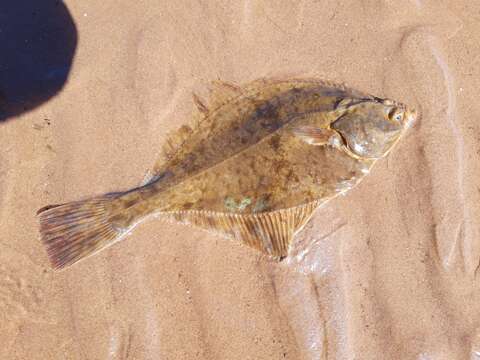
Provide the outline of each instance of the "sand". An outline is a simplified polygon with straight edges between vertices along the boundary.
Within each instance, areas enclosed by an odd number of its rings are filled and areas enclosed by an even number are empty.
[[[0,359],[406,359],[431,360],[480,359],[480,197],[479,120],[480,2],[467,0],[337,1],[166,1],[69,0],[62,4],[74,20],[75,54],[66,55],[69,79],[53,94],[3,118],[0,127]],[[387,96],[416,106],[423,115],[388,158],[381,161],[358,187],[318,210],[296,241],[292,256],[280,265],[243,246],[197,230],[153,220],[139,226],[126,240],[63,272],[52,272],[39,238],[35,211],[42,206],[137,186],[155,162],[167,132],[187,122],[192,109],[191,91],[202,93],[211,79],[243,82],[266,76],[300,76],[328,78],[379,96]]]

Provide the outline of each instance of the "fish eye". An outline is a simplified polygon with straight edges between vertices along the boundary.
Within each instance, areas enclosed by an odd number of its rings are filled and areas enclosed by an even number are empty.
[[[389,113],[388,115],[389,119],[397,122],[401,122],[402,121],[404,116],[404,112],[399,109],[395,108],[392,108]]]
[[[395,120],[398,122],[401,122],[403,119],[403,114],[404,116],[403,112],[399,112],[395,114],[393,118]]]

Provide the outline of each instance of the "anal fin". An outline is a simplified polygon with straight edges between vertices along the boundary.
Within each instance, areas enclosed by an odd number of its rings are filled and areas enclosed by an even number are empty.
[[[251,214],[231,213],[224,213],[204,211],[186,211],[169,213],[163,214],[169,219],[181,223],[195,226],[200,228],[241,242],[263,253],[278,259],[282,259],[288,255],[289,248],[292,242],[294,234],[303,227],[320,203],[316,201],[301,206],[277,211]]]

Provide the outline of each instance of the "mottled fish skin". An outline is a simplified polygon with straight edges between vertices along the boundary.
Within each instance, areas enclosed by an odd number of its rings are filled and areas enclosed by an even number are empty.
[[[169,152],[164,162],[156,166],[154,180],[144,186],[114,196],[97,198],[90,201],[70,203],[50,208],[40,214],[42,239],[47,246],[53,265],[58,268],[71,264],[107,246],[150,214],[157,214],[164,218],[200,227],[238,240],[276,258],[285,258],[294,235],[308,220],[315,209],[331,199],[358,184],[378,159],[386,155],[400,138],[416,115],[415,111],[402,104],[386,99],[382,99],[342,86],[313,79],[277,80],[262,79],[243,86],[227,85],[223,94],[218,89],[207,106],[198,97],[194,98],[201,116],[194,128],[185,126],[180,129],[180,145]],[[82,219],[76,220],[80,211]]]
[[[308,114],[319,112],[326,112],[334,110],[339,101],[345,98],[371,98],[367,94],[336,84],[314,79],[297,79],[285,81],[262,79],[238,88],[236,95],[229,101],[216,108],[211,109],[200,122],[198,128],[178,150],[174,156],[156,169],[156,173],[161,176],[167,174],[168,180],[156,185],[164,188],[181,181],[187,177],[217,164],[249,147],[254,145],[266,136],[276,131],[293,119]]]
[[[317,80],[263,81],[250,85],[233,100],[213,111],[170,161],[160,171],[160,180],[140,190],[149,199],[149,203],[139,205],[139,213],[156,211],[171,212],[189,210],[248,213],[279,210],[298,206],[313,201],[328,199],[351,187],[366,174],[375,161],[329,146],[312,146],[302,141],[292,132],[292,128],[303,123],[315,123],[319,128],[328,127],[342,117],[341,122],[347,117],[359,118],[358,114],[363,111],[368,115],[368,104],[380,105],[382,100],[351,89]],[[347,99],[357,107],[349,113],[338,112],[339,103]],[[386,100],[388,104],[406,112],[405,106]],[[358,135],[363,131],[358,128],[346,130]],[[400,133],[396,133],[395,138],[399,138]],[[401,131],[405,124],[400,124]]]

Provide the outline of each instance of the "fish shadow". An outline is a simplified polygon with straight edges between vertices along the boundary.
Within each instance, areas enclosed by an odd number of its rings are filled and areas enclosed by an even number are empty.
[[[77,29],[68,9],[61,0],[15,0],[13,1],[0,1],[0,124],[11,118],[33,109],[46,102],[58,93],[64,86],[68,78],[77,45]]]

